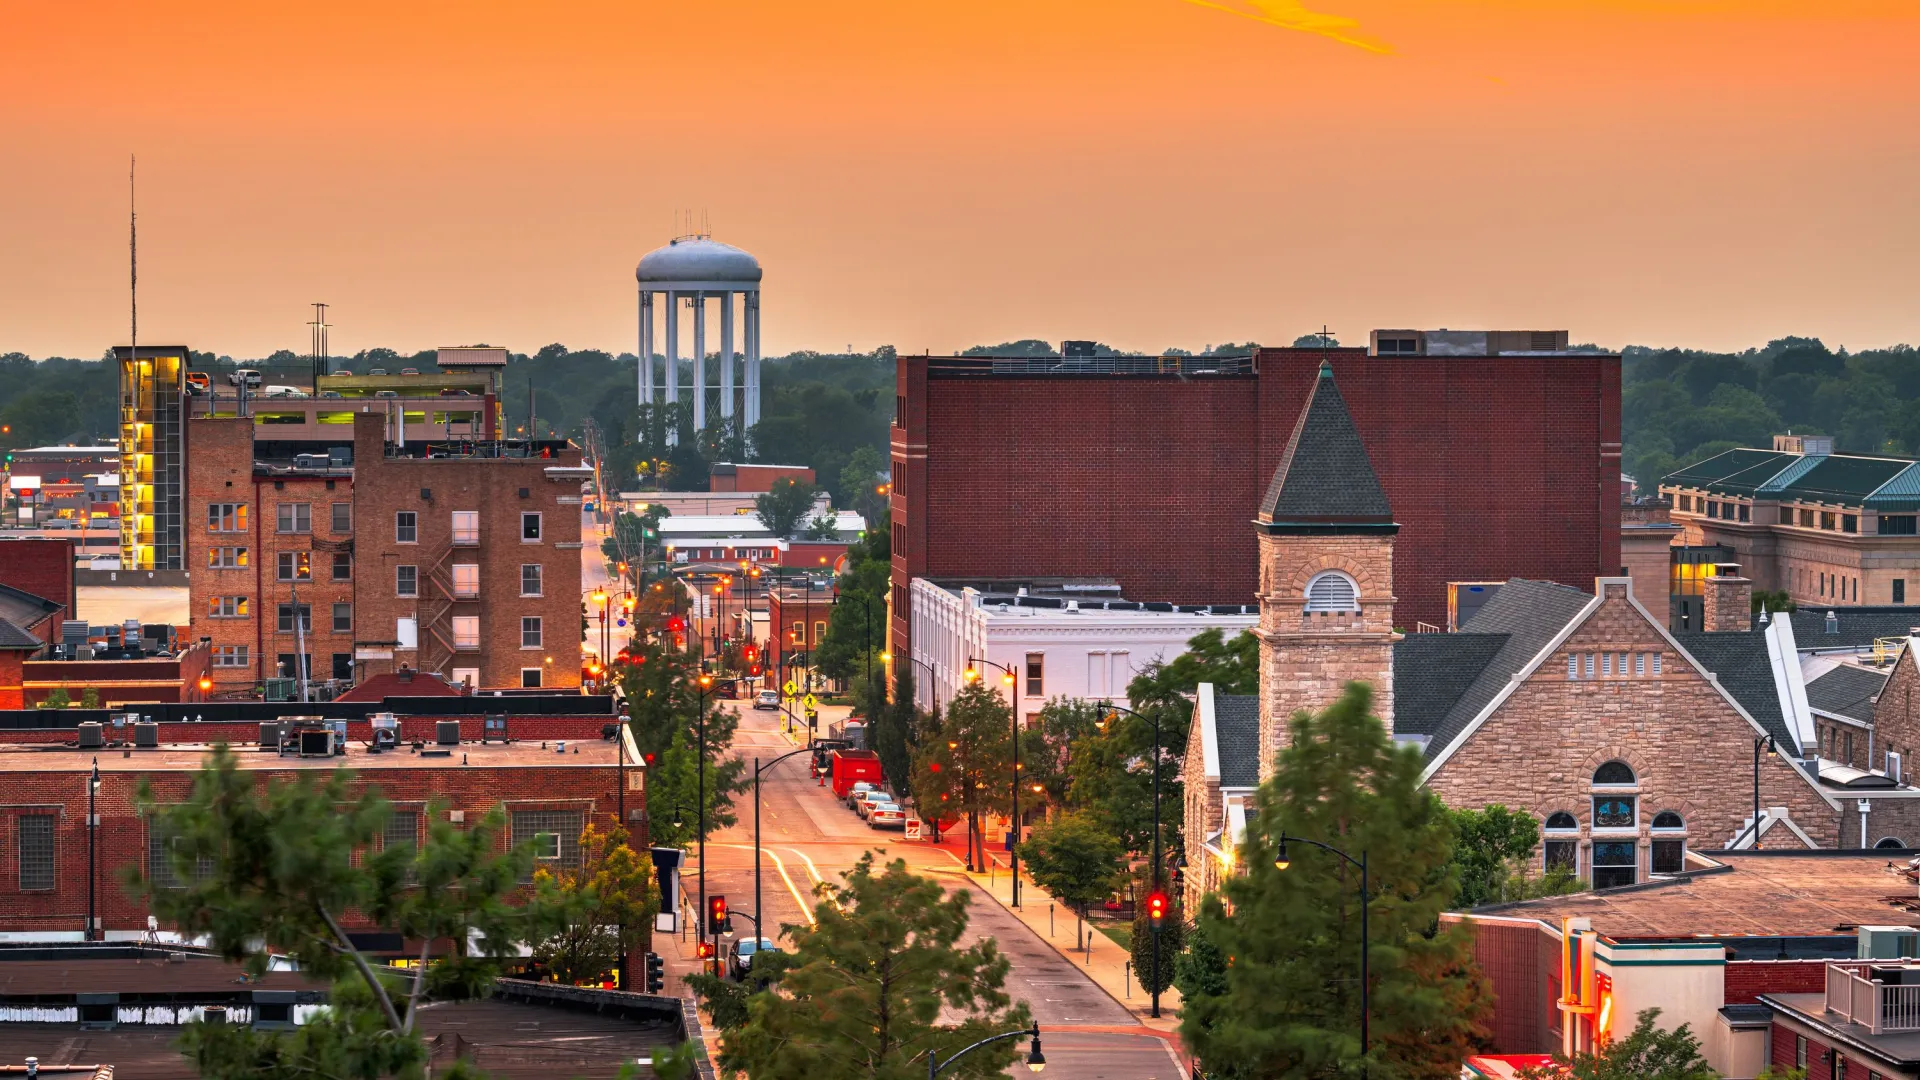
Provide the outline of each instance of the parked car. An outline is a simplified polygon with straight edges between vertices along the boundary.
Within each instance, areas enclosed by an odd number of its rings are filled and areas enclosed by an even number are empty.
[[[305,398],[309,396],[307,392],[297,387],[277,384],[265,386],[260,395],[266,398]]]
[[[888,801],[874,803],[866,815],[870,828],[905,828],[906,812],[896,803]]]
[[[250,369],[237,369],[229,374],[228,379],[231,385],[238,387],[257,388],[263,384],[263,376],[258,370]]]
[[[780,693],[775,690],[762,690],[757,694],[753,704],[754,710],[778,710],[780,706]]]
[[[858,799],[867,792],[876,789],[874,784],[866,781],[859,781],[852,784],[845,796],[846,803],[849,808],[853,807]]]
[[[209,375],[203,372],[188,372],[186,376],[186,389],[188,394],[196,396],[208,395],[211,391],[211,381]]]
[[[475,396],[472,391],[462,388],[444,388],[439,391],[439,396],[444,397],[471,397]]]
[[[751,966],[754,956],[760,952],[778,953],[782,951],[772,940],[763,938],[743,938],[735,941],[730,960],[730,972],[736,980],[743,980]]]
[[[393,399],[400,396],[395,390],[377,390],[374,395],[377,398]]]
[[[866,818],[875,807],[881,805],[897,805],[891,795],[882,791],[874,790],[865,793],[856,800],[854,807],[859,816]]]

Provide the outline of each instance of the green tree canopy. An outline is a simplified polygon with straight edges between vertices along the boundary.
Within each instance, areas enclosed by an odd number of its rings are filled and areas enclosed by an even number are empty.
[[[618,825],[603,831],[588,823],[579,839],[583,863],[578,869],[541,867],[535,874],[535,886],[556,917],[552,932],[533,947],[534,958],[563,983],[574,984],[597,981],[618,967],[622,958],[647,940],[660,897],[653,886],[650,860],[632,849],[628,832]]]
[[[1455,896],[1452,821],[1438,797],[1421,785],[1419,751],[1395,745],[1371,710],[1370,688],[1357,682],[1323,712],[1295,714],[1271,776],[1260,788],[1236,861],[1243,870],[1224,885],[1232,912],[1210,897],[1198,918],[1201,930],[1230,958],[1224,993],[1196,995],[1183,1001],[1182,1038],[1209,1069],[1217,1062],[1260,1077],[1307,1078],[1357,1071],[1360,1057],[1361,873],[1344,859],[1300,841],[1288,845],[1285,869],[1276,865],[1283,835],[1313,839],[1367,860],[1369,879],[1372,1048],[1367,1073],[1387,1080],[1451,1080],[1484,1032],[1492,1001],[1471,961],[1469,930],[1438,923]]]
[[[1018,846],[1020,854],[1033,881],[1077,913],[1083,922],[1091,905],[1106,901],[1125,878],[1124,846],[1098,816],[1082,811],[1065,813],[1033,828],[1030,839]]]
[[[646,792],[652,842],[676,847],[697,839],[700,777],[699,750],[702,712],[699,655],[656,643],[640,642],[629,648],[630,662],[615,665],[615,675],[629,709],[636,746],[648,770]],[[704,763],[708,834],[735,823],[734,797],[747,788],[746,761],[727,753],[738,727],[738,714],[710,692],[705,698],[704,719],[706,754]]]
[[[1553,1066],[1524,1068],[1519,1073],[1521,1080],[1717,1080],[1718,1076],[1699,1053],[1699,1042],[1686,1024],[1670,1031],[1657,1026],[1658,1008],[1639,1012],[1634,1029],[1624,1037],[1612,1039],[1595,1052],[1583,1052],[1570,1058],[1555,1054]]]
[[[990,937],[962,948],[970,896],[964,889],[948,895],[937,881],[910,873],[903,859],[878,867],[869,851],[815,909],[813,926],[786,926],[794,945],[780,982],[748,999],[748,1020],[728,1035],[719,1063],[722,1069],[742,1071],[754,1080],[810,1080],[825,1076],[894,1080],[917,1080],[925,1075],[929,1050],[943,1058],[980,1039],[1031,1025],[1026,1004],[1013,1002],[1003,988],[1010,964]],[[980,1048],[942,1075],[983,1079],[998,1076],[1016,1059],[1017,1047],[1010,1042]],[[940,1025],[943,1006],[965,1016],[958,1025]]]
[[[757,519],[777,538],[790,538],[812,510],[817,489],[795,479],[787,478],[774,481],[769,491],[756,496],[754,501]]]

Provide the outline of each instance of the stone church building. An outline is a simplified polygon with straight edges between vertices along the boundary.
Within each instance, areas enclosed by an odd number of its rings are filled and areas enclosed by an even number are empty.
[[[1452,807],[1500,804],[1532,814],[1543,828],[1536,867],[1564,867],[1599,889],[1689,870],[1689,851],[1755,845],[1754,788],[1759,790],[1758,844],[1764,848],[1870,847],[1889,840],[1920,841],[1920,792],[1892,777],[1823,760],[1789,618],[1752,622],[1750,582],[1732,572],[1709,580],[1703,630],[1673,633],[1636,598],[1630,577],[1599,577],[1590,592],[1544,581],[1508,580],[1458,632],[1405,634],[1395,625],[1392,564],[1397,524],[1329,368],[1324,367],[1288,442],[1258,515],[1260,690],[1257,697],[1234,697],[1200,687],[1185,765],[1187,900],[1192,905],[1230,872],[1255,792],[1288,739],[1288,719],[1298,710],[1323,708],[1352,680],[1372,684],[1377,713],[1397,741],[1424,755],[1424,781]],[[1901,658],[1920,678],[1920,661]]]

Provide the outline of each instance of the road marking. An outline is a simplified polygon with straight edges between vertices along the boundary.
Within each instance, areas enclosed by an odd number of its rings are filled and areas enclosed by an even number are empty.
[[[790,848],[791,851],[805,862],[810,873],[816,883],[824,883],[825,880],[810,857],[796,848]],[[838,899],[837,894],[830,892],[828,898],[838,910],[844,912],[845,908]]]
[[[782,859],[772,849],[763,847],[762,851],[775,863],[776,869],[809,925],[815,925],[816,921],[812,914],[811,908],[803,898],[789,874]],[[715,842],[710,841],[710,846],[737,848],[752,851],[752,845]]]

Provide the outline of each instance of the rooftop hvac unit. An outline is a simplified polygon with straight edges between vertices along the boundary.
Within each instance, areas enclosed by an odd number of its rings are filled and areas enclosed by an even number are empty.
[[[327,722],[333,736],[333,753],[337,756],[342,756],[346,754],[349,722],[345,719],[332,719]]]
[[[78,724],[78,747],[82,750],[103,748],[105,744],[104,729],[100,723],[95,721],[88,721]]]
[[[160,744],[158,724],[150,721],[141,721],[134,723],[134,747],[139,748],[158,748]]]
[[[305,453],[299,453],[294,456],[294,464],[297,469],[325,469],[330,467],[331,459],[327,454]]]
[[[61,632],[62,643],[70,645],[82,645],[86,643],[90,636],[91,629],[88,623],[81,621],[69,620],[62,623]]]
[[[299,757],[332,757],[333,732],[326,728],[307,728],[297,731],[297,744]]]
[[[484,744],[493,739],[497,739],[503,743],[508,742],[507,727],[507,714],[486,714],[483,721],[483,734],[482,743]]]
[[[1900,959],[1920,956],[1920,929],[1912,926],[1864,925],[1857,927],[1858,945],[1858,958],[1863,959]]]
[[[283,731],[281,723],[277,722],[263,722],[258,725],[259,731],[259,744],[262,749],[276,751],[280,749]]]
[[[436,744],[444,746],[458,745],[461,740],[461,726],[459,720],[438,720],[436,724]]]
[[[392,748],[397,746],[399,735],[399,720],[390,713],[373,714],[370,719],[374,745],[379,748]]]

